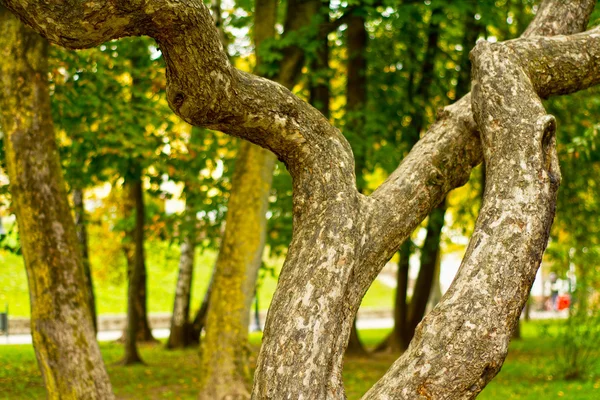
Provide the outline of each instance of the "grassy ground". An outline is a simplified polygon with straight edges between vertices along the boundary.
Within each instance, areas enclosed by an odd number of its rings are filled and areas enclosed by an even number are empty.
[[[179,252],[176,246],[169,246],[163,242],[147,243],[148,297],[149,312],[171,312],[177,277]],[[105,251],[91,257],[99,315],[126,313],[126,285],[124,261],[119,253]],[[29,298],[26,274],[21,257],[0,249],[0,311],[4,311],[4,303],[10,306],[10,317],[29,317]],[[199,307],[208,284],[216,256],[215,252],[208,251],[201,253],[197,251],[192,294],[192,309]],[[393,290],[376,280],[363,300],[363,307],[372,308],[389,309],[393,307]],[[261,281],[259,292],[259,305],[262,310],[267,310],[276,286],[276,278],[267,273]]]
[[[478,398],[487,400],[504,399],[532,400],[561,398],[577,400],[600,398],[600,368],[593,368],[591,377],[584,381],[565,381],[557,377],[555,366],[556,339],[544,335],[546,331],[540,329],[540,323],[530,323],[523,326],[523,339],[511,344],[509,355],[501,372]],[[114,365],[122,355],[122,346],[114,343],[102,343],[101,348],[117,397],[121,399],[194,399],[197,395],[197,384],[200,372],[197,348],[181,351],[166,351],[161,345],[142,346],[141,353],[147,364],[143,366],[125,367]],[[0,346],[0,399],[39,399],[45,396],[41,377],[37,368],[32,347],[27,345],[17,346]],[[344,378],[349,399],[358,399],[378,379],[383,375],[397,356],[392,354],[379,354],[367,357],[350,357],[346,360]],[[386,330],[361,331],[362,340],[371,345],[375,344],[388,334]],[[254,345],[254,358],[261,337],[253,333],[251,340]]]

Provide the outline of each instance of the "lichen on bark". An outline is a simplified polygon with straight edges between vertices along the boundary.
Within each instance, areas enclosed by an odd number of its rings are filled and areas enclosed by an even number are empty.
[[[384,265],[408,235],[453,188],[467,181],[472,167],[480,162],[483,154],[478,128],[482,128],[486,161],[516,162],[510,178],[520,179],[528,190],[521,193],[497,191],[481,224],[499,235],[498,248],[491,244],[485,231],[475,239],[454,288],[417,329],[415,339],[407,355],[398,362],[368,396],[389,392],[398,398],[426,396],[439,390],[445,381],[449,386],[444,393],[452,393],[455,398],[471,398],[494,376],[501,364],[518,304],[545,244],[544,233],[549,221],[550,190],[543,192],[543,187],[551,188],[555,170],[550,152],[546,152],[547,175],[541,174],[538,182],[530,181],[532,169],[539,170],[539,157],[521,167],[520,150],[514,148],[517,143],[506,143],[506,155],[490,155],[490,143],[496,144],[495,132],[481,116],[487,112],[476,97],[466,96],[441,112],[438,119],[389,179],[368,198],[356,190],[353,155],[347,141],[320,113],[297,98],[280,85],[234,69],[225,56],[207,8],[197,0],[184,2],[84,1],[67,10],[48,1],[4,0],[16,13],[50,39],[66,47],[86,47],[126,35],[148,34],[157,40],[167,64],[168,99],[172,109],[188,122],[238,136],[272,151],[285,163],[294,180],[294,227],[292,240],[267,320],[253,388],[254,398],[344,398],[341,370],[344,351],[361,298]],[[594,0],[546,0],[527,33],[528,38],[504,43],[498,49],[510,49],[521,72],[514,76],[531,78],[532,92],[544,96],[566,93],[593,85],[600,81],[597,55],[600,38],[596,31],[559,38],[534,37],[535,32],[572,34],[585,28]],[[552,143],[551,125],[535,106],[536,123],[524,116],[526,127],[514,125],[527,134],[527,148],[531,150],[531,140],[550,137],[542,143]],[[448,361],[449,369],[432,368],[439,358],[440,338],[447,338],[449,327],[459,327],[458,345],[450,353],[457,359]],[[512,243],[531,252],[526,260],[517,255],[501,266],[499,274],[490,268]],[[470,350],[490,349],[490,356],[472,368],[456,361]],[[461,319],[467,306],[477,305],[479,320]],[[514,211],[494,220],[494,207],[504,206]],[[501,286],[517,282],[508,292],[518,297],[508,301]],[[538,212],[543,222],[534,228],[527,221]],[[496,167],[490,173],[492,183],[504,179]],[[544,201],[538,206],[528,203],[537,196]],[[522,214],[513,205],[524,201]],[[522,272],[514,267],[521,261],[525,263]],[[485,267],[480,271],[473,268],[481,261]],[[544,73],[554,60],[552,74]],[[474,121],[471,103],[479,115]],[[408,393],[397,390],[398,385],[405,387]],[[418,384],[430,379],[431,385]],[[488,293],[477,292],[482,286]]]
[[[47,41],[21,23],[0,5],[0,55],[0,123],[4,132],[10,188],[18,223],[30,294],[31,316],[31,328],[36,356],[45,383],[48,399],[112,399],[113,394],[96,339],[91,313],[88,305],[83,264],[60,165],[51,116],[47,76],[48,67],[47,60],[48,46]]]

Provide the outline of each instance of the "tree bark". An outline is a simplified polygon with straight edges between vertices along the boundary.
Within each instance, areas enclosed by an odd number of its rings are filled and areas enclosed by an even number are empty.
[[[203,366],[200,399],[224,398],[228,396],[249,397],[250,371],[248,361],[248,330],[252,302],[266,238],[266,214],[276,158],[270,151],[245,141],[240,145],[233,177],[226,221],[226,227],[215,269],[214,281],[211,286],[209,305],[206,317],[205,338],[201,342]],[[255,47],[258,51],[256,69],[260,71],[262,60],[259,50],[262,42],[275,36],[275,26],[277,14],[277,2],[272,0],[257,0],[255,7]],[[318,11],[321,0],[301,1],[293,0],[288,3],[288,11],[285,26],[286,34],[311,23],[311,19]],[[300,70],[297,63],[303,64],[304,57],[296,55],[301,49],[286,49],[276,80],[286,87],[291,88],[299,76]]]
[[[77,238],[82,252],[82,259],[84,270],[85,281],[87,292],[87,300],[92,317],[95,333],[97,333],[97,316],[95,300],[95,296],[89,256],[88,236],[87,227],[87,221],[84,200],[84,193],[82,189],[74,189],[72,194],[73,198],[75,217],[75,222]]]
[[[248,362],[248,331],[250,307],[254,291],[255,276],[259,267],[262,248],[261,225],[265,223],[266,201],[263,207],[245,208],[245,204],[258,205],[266,198],[264,191],[269,192],[272,175],[272,166],[267,164],[265,158],[275,161],[267,151],[249,143],[241,143],[232,182],[232,189],[228,203],[225,232],[217,260],[214,279],[212,286],[206,322],[206,336],[201,342],[202,374],[200,399],[242,398],[249,397],[248,387],[250,378],[250,372]],[[252,176],[255,180],[249,181]]]
[[[134,302],[137,316],[133,317],[136,336],[138,342],[155,342],[148,320],[147,307],[147,276],[145,262],[144,242],[145,218],[144,213],[145,206],[143,196],[143,189],[140,166],[134,166],[129,176],[125,178],[124,189],[126,193],[126,197],[123,202],[124,218],[134,217],[133,229],[127,229],[123,247],[126,257],[128,269],[128,314],[132,311],[129,302]],[[125,341],[128,334],[130,315],[123,336]]]
[[[93,322],[88,302],[82,255],[78,243],[61,169],[51,115],[47,76],[48,70],[48,42],[21,23],[0,5],[0,54],[0,122],[3,131],[11,193],[18,224],[30,291],[31,329],[36,357],[44,380],[48,399],[113,399],[112,388],[95,337]]]
[[[223,52],[207,8],[199,1],[175,2],[160,0],[149,3],[85,1],[66,8],[47,1],[2,0],[49,39],[69,47],[87,47],[126,35],[148,34],[158,41],[167,65],[168,101],[175,112],[190,123],[238,136],[271,150],[286,164],[292,176],[294,188],[294,226],[293,237],[266,322],[252,393],[257,398],[345,398],[342,380],[343,355],[360,301],[380,270],[411,233],[452,188],[464,183],[484,153],[488,169],[486,199],[475,235],[454,284],[435,309],[421,323],[408,349],[365,398],[437,397],[473,398],[500,369],[513,325],[533,279],[547,239],[557,168],[553,147],[552,119],[546,117],[535,93],[543,98],[580,90],[600,83],[600,35],[597,30],[559,38],[530,37],[494,45],[480,44],[473,55],[479,63],[473,105],[469,95],[441,112],[438,119],[391,176],[369,197],[359,194],[356,188],[352,152],[346,140],[318,111],[299,100],[282,86],[234,69]],[[546,17],[559,32],[570,33],[584,29],[595,2],[546,0],[532,25],[543,26]],[[520,107],[508,109],[504,106],[512,101]],[[491,75],[482,72],[500,67]],[[498,218],[497,210],[507,211]],[[483,141],[476,136],[480,128]]]
[[[186,195],[186,205],[184,219],[180,232],[183,237],[180,246],[179,272],[170,327],[170,332],[166,347],[170,349],[186,347],[191,344],[192,337],[191,332],[192,327],[189,320],[190,308],[191,291],[193,276],[196,238],[196,213],[194,205],[192,192],[188,189]]]

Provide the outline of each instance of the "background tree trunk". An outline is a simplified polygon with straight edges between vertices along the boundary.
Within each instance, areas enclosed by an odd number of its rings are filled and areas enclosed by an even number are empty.
[[[402,330],[403,342],[407,348],[413,336],[416,326],[422,319],[425,313],[433,284],[434,283],[435,271],[440,255],[440,246],[441,232],[444,225],[444,219],[446,208],[445,200],[431,212],[427,226],[427,232],[425,240],[421,250],[420,268],[411,299],[406,321]]]
[[[48,42],[25,26],[0,5],[0,51],[3,55],[0,59],[0,124],[5,135],[4,139],[13,205],[16,212],[30,293],[32,337],[37,360],[44,380],[48,399],[114,399],[109,379],[95,337],[93,322],[89,306],[82,257],[68,200],[55,141],[48,88]]]
[[[84,200],[84,193],[82,189],[78,189],[74,189],[72,194],[74,206],[75,222],[77,237],[82,253],[82,257],[87,293],[88,304],[90,309],[94,326],[94,330],[97,334],[97,316],[95,300],[95,296],[89,256],[89,252],[87,226],[87,221]]]
[[[216,264],[214,265],[211,277],[200,307],[197,312],[192,323],[190,338],[191,342],[200,343],[201,341],[201,335],[202,331],[205,327],[206,323],[206,319],[208,312],[214,279],[216,271]]]
[[[355,169],[358,191],[364,194],[365,190],[364,172],[366,167],[367,148],[364,143],[366,138],[365,130],[367,98],[367,61],[366,54],[368,37],[365,26],[365,18],[360,15],[353,15],[348,18],[347,41],[348,56],[347,75],[346,110],[347,115],[345,128],[346,134],[353,147],[355,155]],[[353,324],[346,352],[355,355],[365,355],[366,351],[360,340],[355,320]]]
[[[133,230],[128,229],[126,232],[126,237],[124,241],[124,249],[128,266],[128,277],[129,281],[128,298],[128,303],[132,300],[137,312],[134,326],[138,342],[150,342],[155,341],[148,321],[147,306],[147,275],[145,263],[144,239],[145,221],[144,211],[145,207],[143,195],[143,188],[141,171],[139,166],[134,166],[131,175],[125,180],[124,189],[127,196],[123,203],[125,219],[132,215],[134,216],[134,223]],[[126,337],[129,329],[129,321],[123,336]],[[128,313],[132,310],[128,307]]]
[[[435,280],[436,266],[439,280],[439,269],[441,265],[441,253],[440,248],[446,210],[445,200],[431,212],[428,220],[426,237],[421,250],[420,267],[410,304],[407,321],[402,333],[403,337],[402,341],[406,348],[412,339],[417,325],[424,317]],[[475,22],[476,4],[470,4],[471,12],[467,14],[462,46],[463,51],[460,63],[460,69],[455,90],[455,97],[459,98],[469,93],[471,67],[467,50],[473,47],[478,37],[483,31],[483,27]],[[422,92],[423,102],[430,96],[426,90],[427,86],[422,83],[418,92]],[[437,46],[437,39],[431,37],[438,34],[431,30],[429,38],[429,46]],[[422,72],[427,73],[427,82],[434,70],[429,67],[424,67]],[[433,52],[429,56],[434,57]]]
[[[240,146],[232,179],[232,189],[229,197],[225,231],[215,269],[206,319],[206,336],[201,342],[201,351],[203,370],[200,399],[222,398],[226,396],[249,397],[248,332],[250,313],[258,272],[261,265],[266,236],[266,214],[276,157],[268,150],[244,141]],[[257,50],[257,71],[261,71],[260,43],[275,36],[275,25],[277,14],[277,2],[273,0],[257,0],[255,7],[255,46]],[[308,25],[319,9],[320,0],[306,2],[288,1],[288,13],[286,17],[285,32],[297,30],[299,26]],[[303,60],[302,50],[298,49],[285,49],[283,59],[276,80],[290,89],[298,78]]]
[[[184,222],[179,230],[183,236],[180,246],[181,253],[179,263],[179,271],[170,328],[170,334],[167,343],[167,348],[181,348],[191,344],[191,325],[189,319],[191,291],[193,276],[196,238],[196,225],[197,219],[193,199],[193,195],[188,185],[186,192],[186,205],[184,218]]]
[[[128,365],[142,363],[137,347],[137,342],[142,341],[146,334],[147,324],[142,321],[146,318],[145,311],[145,286],[144,243],[144,224],[145,214],[143,198],[143,191],[141,179],[141,172],[137,168],[132,175],[131,181],[126,183],[128,190],[130,204],[131,203],[135,205],[135,227],[133,233],[134,247],[133,264],[128,274],[128,301],[127,324],[125,332],[125,354],[121,364]]]

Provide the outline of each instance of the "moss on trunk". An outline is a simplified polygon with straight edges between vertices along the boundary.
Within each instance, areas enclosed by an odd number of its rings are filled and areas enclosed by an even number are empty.
[[[111,387],[96,340],[92,318],[88,304],[83,263],[62,174],[50,111],[50,102],[47,77],[47,61],[48,45],[45,39],[24,26],[6,10],[0,7],[0,53],[0,122],[4,133],[11,194],[19,228],[30,293],[31,315],[31,328],[37,360],[44,379],[49,399],[113,399]]]

